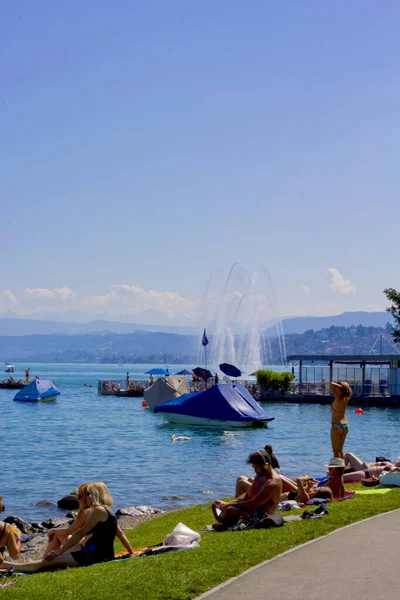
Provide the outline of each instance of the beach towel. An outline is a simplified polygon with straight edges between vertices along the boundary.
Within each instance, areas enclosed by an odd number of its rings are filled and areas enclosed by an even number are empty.
[[[359,490],[357,491],[357,495],[383,494],[393,491],[392,490],[391,488],[374,488],[372,489],[367,489]]]
[[[353,498],[356,492],[352,491],[346,491],[342,499],[348,499]],[[341,500],[340,498],[338,499],[335,498],[334,500]],[[357,493],[359,493],[358,491]]]
[[[326,503],[326,499],[319,498],[315,497],[306,502],[306,505],[315,505],[322,504]],[[349,491],[344,493],[346,494],[341,498],[334,498],[333,501],[339,501],[352,498],[355,494],[355,492],[353,491]],[[356,492],[359,493],[361,492]]]

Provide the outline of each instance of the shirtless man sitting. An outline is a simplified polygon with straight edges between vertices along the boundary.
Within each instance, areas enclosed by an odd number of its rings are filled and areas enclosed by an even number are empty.
[[[217,521],[213,528],[218,531],[222,531],[235,524],[241,519],[245,521],[255,517],[261,519],[270,516],[271,520],[271,526],[277,526],[283,524],[283,518],[279,513],[275,513],[277,507],[279,503],[282,491],[282,482],[280,477],[272,468],[269,462],[269,456],[265,451],[259,450],[249,456],[247,463],[251,464],[254,470],[255,474],[254,480],[248,490],[238,497],[233,500],[226,502],[219,500],[214,501],[212,508],[213,513]]]

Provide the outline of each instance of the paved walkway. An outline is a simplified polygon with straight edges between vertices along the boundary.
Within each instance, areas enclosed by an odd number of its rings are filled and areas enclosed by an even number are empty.
[[[398,600],[400,595],[397,577],[399,559],[398,555],[400,544],[400,509],[338,530],[326,536],[319,538],[249,570],[244,574],[202,595],[197,599],[218,600],[230,600],[237,598],[248,600],[298,600],[303,597],[307,600],[328,600],[348,597],[352,600],[376,600],[380,598],[387,600]]]

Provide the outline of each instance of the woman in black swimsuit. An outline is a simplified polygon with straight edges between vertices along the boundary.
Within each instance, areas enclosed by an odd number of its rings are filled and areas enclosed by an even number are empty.
[[[117,531],[117,519],[109,506],[101,505],[101,499],[105,485],[99,482],[87,485],[87,504],[90,508],[90,512],[84,525],[70,537],[62,547],[46,554],[44,560],[22,563],[3,562],[0,567],[6,569],[13,567],[16,572],[32,573],[41,570],[56,569],[54,568],[85,566],[114,559],[114,541]],[[80,550],[75,552],[68,551],[87,536],[90,536]]]
[[[19,530],[15,527],[13,528],[11,524],[0,521],[0,565],[3,560],[4,562],[5,554],[5,550],[7,549],[10,556],[14,559],[18,558],[20,554],[21,548],[21,534]],[[4,512],[5,508],[2,497],[0,495],[0,513]]]

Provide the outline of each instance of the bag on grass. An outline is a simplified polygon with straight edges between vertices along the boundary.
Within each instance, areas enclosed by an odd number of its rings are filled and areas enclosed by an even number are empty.
[[[381,486],[391,486],[400,487],[400,472],[398,471],[385,471],[380,474],[379,478],[379,482]]]
[[[163,541],[163,546],[168,546],[193,547],[197,547],[201,538],[200,534],[187,527],[187,526],[180,522],[174,529],[171,533],[166,536]]]

